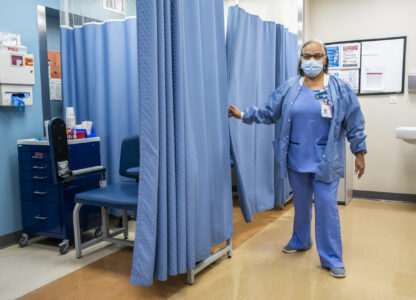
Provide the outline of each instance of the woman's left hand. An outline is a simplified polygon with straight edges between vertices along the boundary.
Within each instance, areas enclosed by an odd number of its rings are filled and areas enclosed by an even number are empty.
[[[355,166],[355,174],[359,173],[358,174],[358,179],[360,179],[364,173],[365,168],[365,164],[364,153],[356,153]]]

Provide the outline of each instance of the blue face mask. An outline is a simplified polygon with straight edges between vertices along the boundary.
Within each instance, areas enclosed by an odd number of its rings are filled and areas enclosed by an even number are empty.
[[[319,61],[312,59],[308,60],[303,60],[301,66],[301,68],[306,76],[312,78],[316,77],[321,72],[323,68],[323,64],[322,61]]]

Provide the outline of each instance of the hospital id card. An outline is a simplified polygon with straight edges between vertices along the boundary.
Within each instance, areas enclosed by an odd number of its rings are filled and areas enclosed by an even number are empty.
[[[323,118],[332,118],[331,104],[327,101],[323,101],[321,104],[321,114]]]

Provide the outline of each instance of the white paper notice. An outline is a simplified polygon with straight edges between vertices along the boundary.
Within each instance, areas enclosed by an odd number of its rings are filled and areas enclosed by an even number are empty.
[[[364,81],[364,91],[372,91],[379,92],[384,90],[384,68],[379,68],[381,67],[375,68],[370,68],[370,67],[365,69],[364,76],[365,76]]]
[[[58,79],[50,78],[49,84],[50,94],[50,100],[62,100],[61,81],[61,79]]]
[[[328,73],[336,77],[340,78],[349,84],[353,90],[357,92],[358,91],[359,83],[359,71],[360,70],[357,69],[353,70],[329,70]]]
[[[347,70],[349,71],[344,71],[342,72],[342,76],[341,78],[348,83],[349,83],[352,89],[358,91],[359,83],[359,70]]]
[[[360,66],[360,43],[351,43],[349,44],[342,44],[341,59],[341,68],[359,68]]]

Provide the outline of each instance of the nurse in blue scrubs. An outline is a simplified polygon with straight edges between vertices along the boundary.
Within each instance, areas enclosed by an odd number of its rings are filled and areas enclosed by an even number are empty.
[[[300,76],[288,80],[273,93],[265,104],[260,107],[251,106],[242,112],[231,104],[228,109],[229,117],[235,117],[247,124],[257,123],[272,124],[281,121],[279,136],[273,143],[278,167],[278,178],[288,177],[293,190],[293,198],[295,214],[292,238],[282,250],[287,253],[309,250],[312,245],[311,231],[312,205],[313,199],[315,206],[315,233],[317,248],[322,266],[330,271],[331,276],[340,278],[345,277],[346,273],[342,258],[342,249],[340,225],[337,202],[337,191],[339,179],[344,176],[344,142],[345,136],[350,143],[350,149],[355,155],[355,172],[360,179],[363,174],[365,167],[364,155],[367,151],[364,130],[364,118],[357,98],[350,86],[339,78],[327,75],[328,63],[325,46],[319,41],[313,40],[303,44],[298,71]]]

